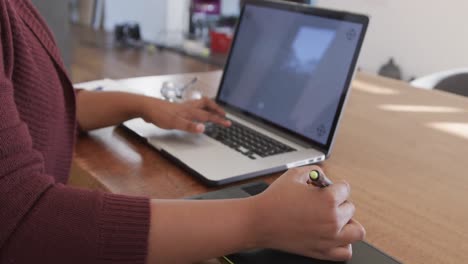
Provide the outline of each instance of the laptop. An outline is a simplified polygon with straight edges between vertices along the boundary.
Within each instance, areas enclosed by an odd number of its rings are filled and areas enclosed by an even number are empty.
[[[161,129],[140,119],[130,120],[123,125],[145,139],[152,146],[177,162],[209,185],[220,185],[285,170],[290,168],[322,162],[330,156],[339,122],[354,73],[357,60],[368,24],[368,16],[316,8],[306,5],[272,1],[252,1],[245,4],[242,10],[234,39],[215,100],[226,112],[233,125],[229,129],[207,123],[205,134],[197,135],[179,131]]]

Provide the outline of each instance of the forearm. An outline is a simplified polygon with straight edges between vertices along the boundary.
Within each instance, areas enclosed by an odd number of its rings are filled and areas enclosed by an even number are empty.
[[[253,198],[244,199],[201,201],[192,201],[182,200],[168,201],[154,200],[151,204],[151,226],[150,230],[148,263],[190,263],[209,259],[238,251],[255,247],[257,239],[255,232],[254,205]]]
[[[119,92],[103,92],[81,91],[77,97],[77,119],[81,129],[86,131],[90,130],[119,124],[130,119],[142,116],[142,104],[147,98],[143,96],[134,94]]]

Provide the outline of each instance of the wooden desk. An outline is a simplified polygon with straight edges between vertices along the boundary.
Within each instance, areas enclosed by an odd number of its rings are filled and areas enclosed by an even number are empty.
[[[351,183],[353,189],[352,198],[357,207],[356,218],[362,222],[367,230],[367,241],[406,263],[462,263],[468,259],[468,205],[464,204],[468,196],[468,178],[466,160],[468,152],[468,99],[437,91],[428,91],[412,88],[400,82],[360,73],[357,77],[344,115],[331,158],[321,165],[333,180],[345,179]],[[72,183],[122,194],[141,195],[157,198],[178,198],[211,190],[161,156],[154,150],[120,128],[105,128],[78,139],[73,167]],[[221,72],[197,74],[208,91],[213,94],[217,87]],[[126,84],[136,88],[143,81],[158,85],[164,80],[174,78],[189,78],[194,75],[174,76],[146,79],[127,80]],[[277,175],[261,178],[270,183]]]

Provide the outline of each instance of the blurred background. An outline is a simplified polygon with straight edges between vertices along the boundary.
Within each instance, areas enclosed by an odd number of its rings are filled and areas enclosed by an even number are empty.
[[[79,82],[108,77],[117,78],[221,69],[224,65],[242,2],[238,0],[70,0],[32,0],[44,16],[54,32],[74,82]],[[360,70],[407,81],[439,72],[467,67],[468,63],[468,28],[464,26],[466,18],[465,13],[468,8],[468,2],[461,0],[433,1],[419,0],[406,1],[399,0],[300,0],[294,1],[316,6],[358,12],[372,16],[369,31],[358,66]]]

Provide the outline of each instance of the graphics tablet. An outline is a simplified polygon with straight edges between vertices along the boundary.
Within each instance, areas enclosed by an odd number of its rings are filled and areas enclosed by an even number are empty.
[[[353,257],[350,261],[344,262],[335,262],[318,260],[270,249],[261,249],[237,253],[224,257],[227,263],[232,264],[281,264],[285,263],[290,264],[397,264],[401,263],[369,244],[365,242],[359,242],[353,245]],[[195,196],[190,197],[187,199],[199,199],[203,200],[218,199],[244,198],[258,194],[264,191],[268,186],[268,184],[264,182],[256,182],[228,188]]]

